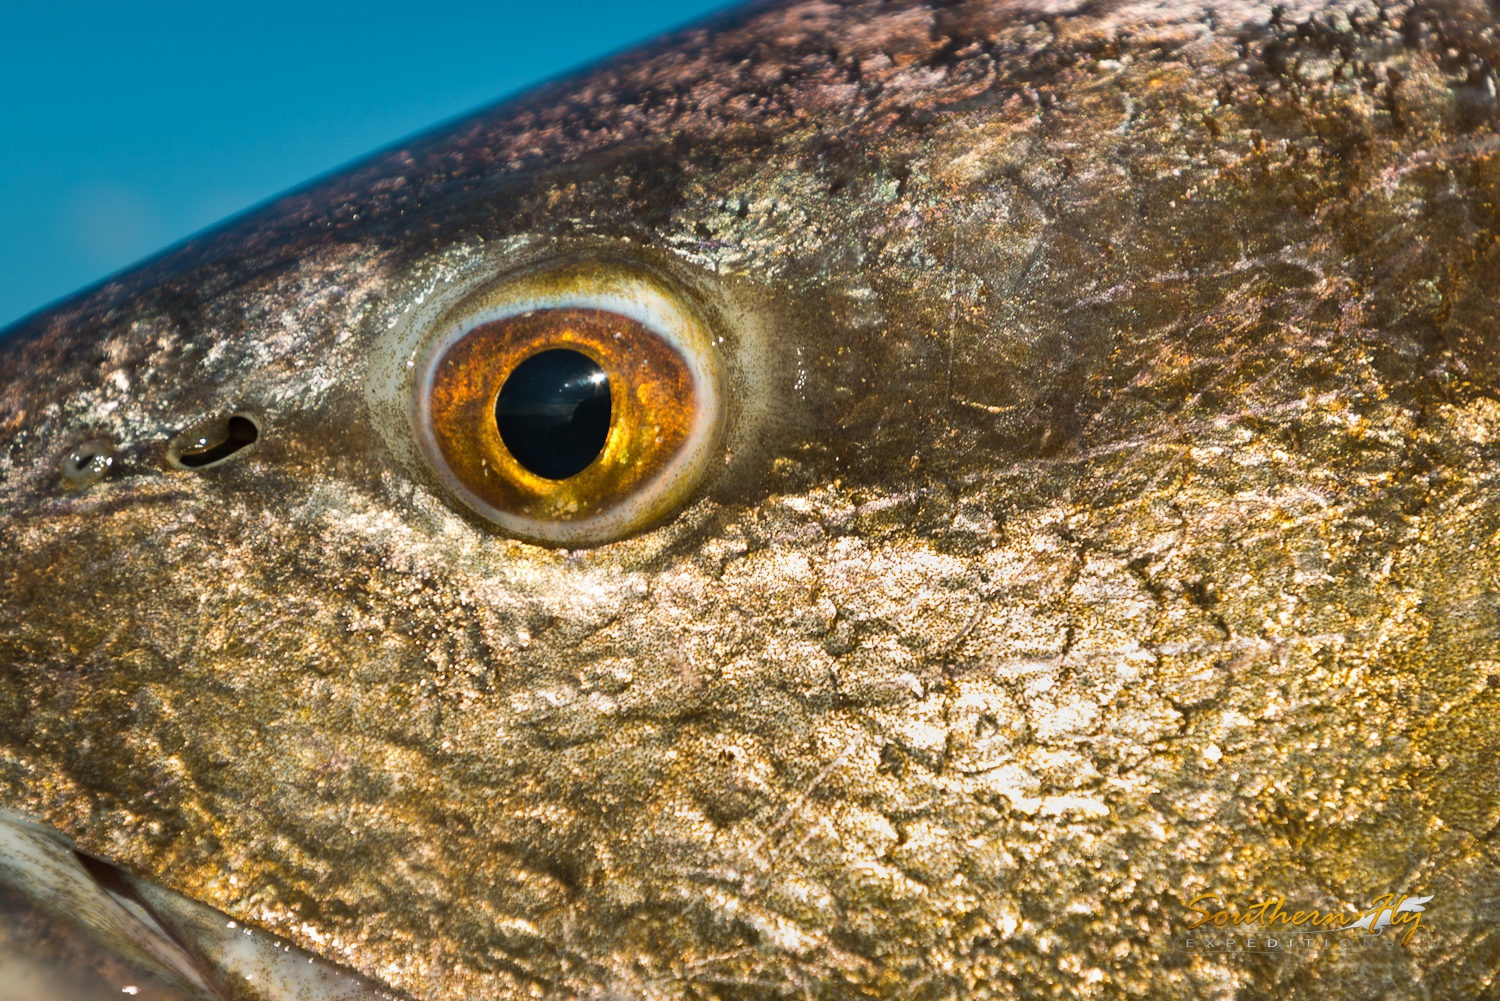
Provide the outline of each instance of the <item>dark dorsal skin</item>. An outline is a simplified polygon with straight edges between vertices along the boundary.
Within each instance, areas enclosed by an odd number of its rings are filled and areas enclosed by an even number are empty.
[[[1488,7],[1461,3],[1313,8],[897,2],[755,6],[372,156],[19,324],[0,347],[0,804],[52,823],[85,850],[426,1000],[547,996],[704,998],[1191,997],[1480,997],[1496,975],[1495,752],[1500,742],[1500,414],[1496,27]],[[381,336],[447,275],[553,254],[637,260],[727,297],[730,339],[757,345],[761,366],[733,384],[726,462],[662,525],[623,542],[564,551],[506,539],[403,458],[368,377]],[[1330,949],[1236,955],[1183,951],[1192,900],[1214,892],[1230,910],[1284,896],[1287,909],[1358,915],[1383,894],[1433,897],[1411,941],[1357,963]],[[260,422],[256,446],[223,466],[178,470],[163,458],[177,432],[238,411]],[[116,448],[110,472],[85,490],[68,489],[58,466],[85,439]]]

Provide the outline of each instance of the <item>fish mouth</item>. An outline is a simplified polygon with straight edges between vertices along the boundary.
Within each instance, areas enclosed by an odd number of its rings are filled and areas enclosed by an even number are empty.
[[[404,1001],[409,997],[208,906],[144,880],[107,861],[80,851],[59,831],[8,811],[0,813],[0,978],[35,985],[37,997],[84,997],[93,984],[150,1001],[239,1001],[246,998],[301,999],[308,1001]]]

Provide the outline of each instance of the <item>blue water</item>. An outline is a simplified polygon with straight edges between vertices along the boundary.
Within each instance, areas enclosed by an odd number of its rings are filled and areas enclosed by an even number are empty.
[[[430,7],[408,3],[295,3],[273,0],[251,6],[192,3],[9,4],[0,36],[0,287],[0,326],[222,218],[387,143],[632,43],[731,5],[722,0],[637,0],[619,2],[457,2]]]

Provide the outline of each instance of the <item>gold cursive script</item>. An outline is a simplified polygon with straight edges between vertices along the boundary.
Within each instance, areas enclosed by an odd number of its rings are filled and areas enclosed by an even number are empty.
[[[1285,911],[1285,896],[1268,898],[1242,911],[1226,909],[1217,893],[1205,893],[1193,898],[1188,905],[1188,909],[1201,916],[1187,925],[1190,931],[1209,923],[1218,928],[1255,922],[1267,929],[1278,925],[1318,929],[1324,931],[1363,928],[1367,934],[1376,935],[1389,925],[1403,926],[1405,930],[1400,940],[1402,945],[1407,945],[1415,931],[1421,926],[1422,904],[1431,899],[1388,893],[1376,898],[1371,907],[1352,917],[1337,911],[1322,912],[1318,909]],[[1216,911],[1205,903],[1211,901],[1221,905]]]

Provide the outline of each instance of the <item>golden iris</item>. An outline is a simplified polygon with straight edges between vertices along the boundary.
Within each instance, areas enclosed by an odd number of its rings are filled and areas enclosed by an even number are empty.
[[[548,308],[532,310],[478,325],[451,344],[433,366],[427,400],[429,426],[442,460],[455,479],[479,500],[496,510],[537,523],[581,522],[616,508],[636,494],[684,449],[692,433],[700,401],[690,366],[671,344],[634,319],[599,308]],[[547,478],[522,463],[505,443],[495,412],[498,398],[517,367],[543,353],[558,350],[577,352],[599,367],[609,385],[609,428],[597,455],[578,472],[560,479]]]

